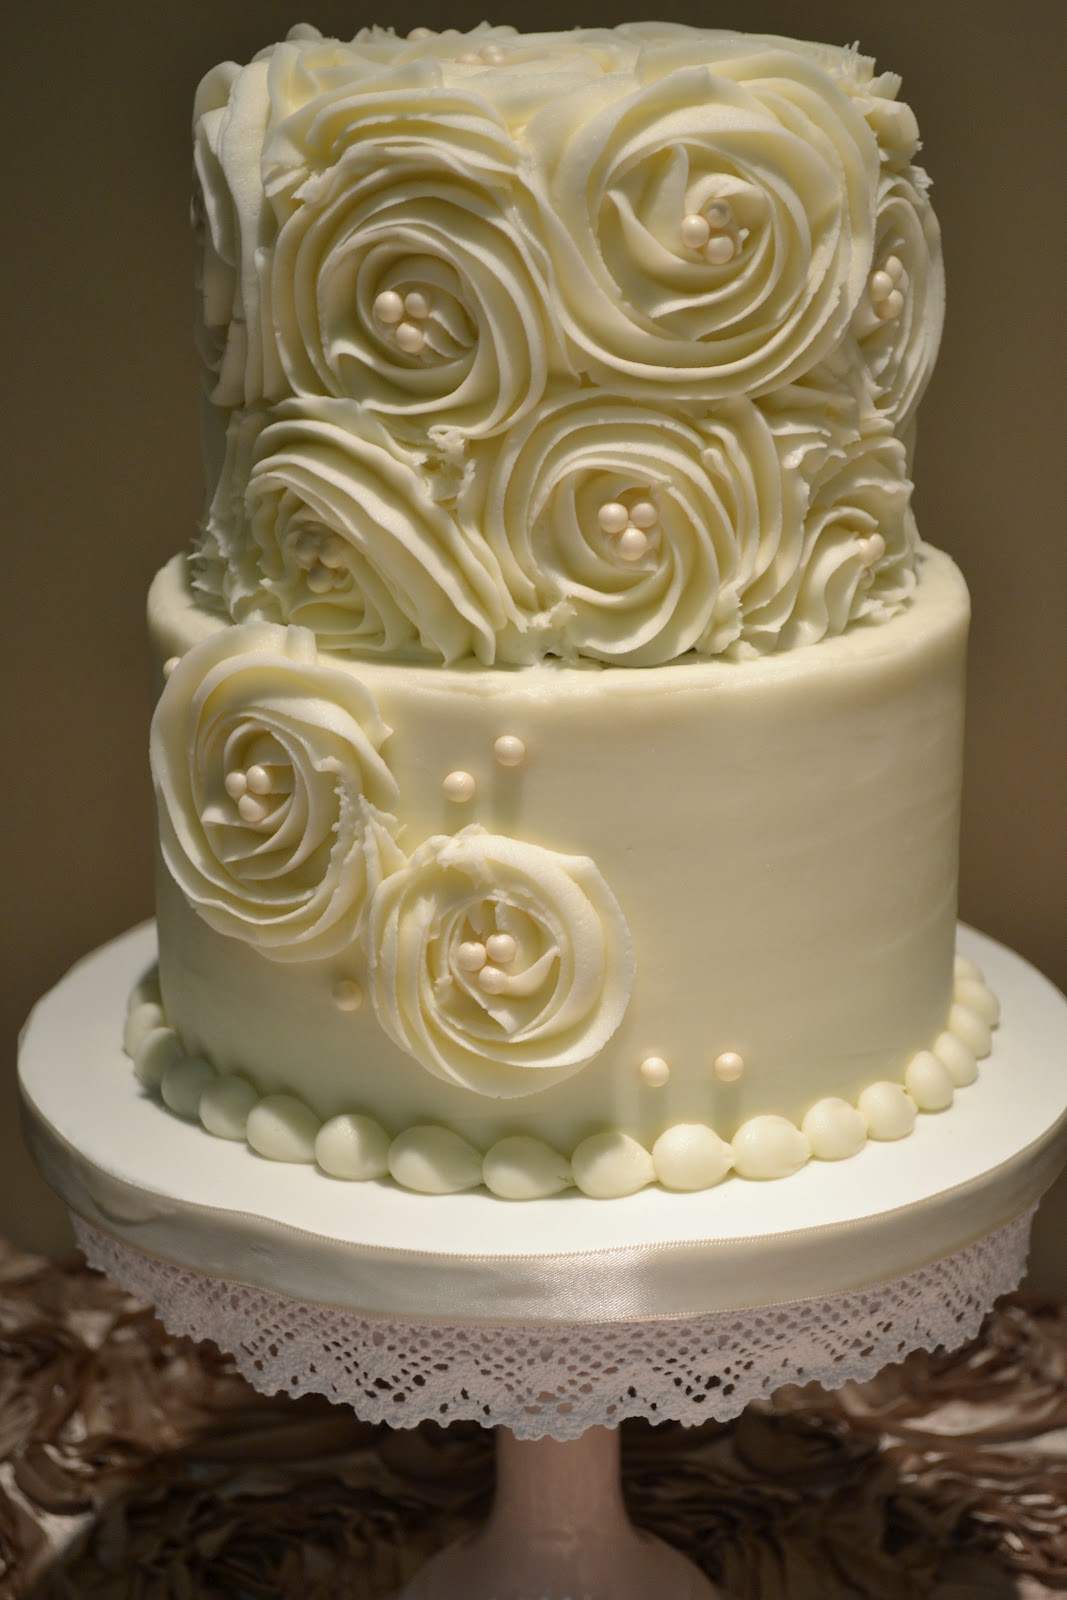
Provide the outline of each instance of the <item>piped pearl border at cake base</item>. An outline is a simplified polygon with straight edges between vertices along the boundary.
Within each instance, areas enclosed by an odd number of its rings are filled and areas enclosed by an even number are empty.
[[[283,1162],[316,1163],[326,1175],[351,1182],[390,1177],[400,1186],[419,1193],[443,1195],[484,1186],[502,1199],[544,1199],[574,1185],[590,1198],[620,1198],[657,1182],[669,1190],[693,1191],[714,1187],[732,1172],[744,1179],[767,1180],[790,1176],[810,1160],[835,1161],[855,1155],[869,1140],[895,1140],[910,1134],[919,1113],[935,1114],[951,1107],[956,1090],[976,1081],[978,1059],[989,1055],[1000,1006],[975,964],[957,955],[953,999],[945,1027],[929,1048],[916,1052],[905,1069],[903,1083],[883,1081],[868,1085],[854,1104],[827,1096],[810,1107],[799,1128],[785,1117],[765,1113],[743,1123],[729,1143],[705,1124],[677,1124],[662,1131],[650,1150],[623,1130],[602,1130],[583,1140],[568,1157],[538,1138],[511,1134],[482,1152],[455,1131],[435,1124],[410,1127],[393,1136],[372,1117],[354,1110],[322,1121],[310,1107],[291,1093],[260,1096],[247,1077],[217,1071],[208,1061],[187,1054],[177,1033],[167,1025],[155,975],[143,980],[130,996],[123,1044],[140,1082],[179,1116],[199,1119],[208,1133],[245,1142],[261,1156]]]

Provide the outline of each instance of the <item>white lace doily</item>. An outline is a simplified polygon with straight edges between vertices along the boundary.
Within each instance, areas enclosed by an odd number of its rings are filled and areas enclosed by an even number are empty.
[[[575,1439],[593,1425],[614,1425],[629,1416],[696,1424],[710,1417],[725,1421],[784,1384],[819,1382],[832,1389],[850,1380],[865,1380],[914,1348],[956,1347],[975,1335],[996,1298],[1016,1287],[1024,1274],[1033,1207],[1010,1224],[948,1257],[880,1286],[792,1304],[689,1318],[567,1325],[395,1321],[312,1304],[215,1278],[151,1257],[74,1217],[78,1239],[89,1263],[153,1305],[169,1331],[212,1340],[234,1356],[239,1369],[258,1390],[324,1394],[367,1420],[405,1427],[430,1419],[443,1423],[463,1419],[507,1427],[519,1438]]]

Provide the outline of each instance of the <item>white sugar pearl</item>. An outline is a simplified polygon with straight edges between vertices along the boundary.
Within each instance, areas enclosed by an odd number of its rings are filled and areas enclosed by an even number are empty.
[[[885,541],[882,535],[875,533],[862,540],[860,544],[860,552],[863,560],[871,566],[881,560],[886,551]]]
[[[347,1012],[355,1012],[362,1006],[364,995],[362,987],[356,979],[350,978],[340,978],[334,984],[332,990],[332,997],[335,1004],[340,1010]]]
[[[621,534],[628,525],[629,521],[629,514],[625,505],[619,502],[606,502],[598,509],[598,521],[601,528],[606,534]]]
[[[224,782],[224,787],[228,796],[237,802],[246,793],[248,785],[245,773],[237,770],[227,772]]]
[[[639,529],[646,530],[655,525],[658,520],[658,511],[651,501],[643,500],[635,503],[630,512],[630,522]]]
[[[517,945],[515,940],[509,933],[497,933],[490,936],[486,941],[485,950],[490,961],[504,967],[514,960],[517,953]]]
[[[426,295],[418,291],[411,291],[404,297],[404,310],[408,316],[416,320],[424,319],[430,315],[430,303]]]
[[[505,992],[509,988],[510,982],[509,976],[497,966],[487,965],[479,971],[476,981],[485,994],[494,995],[499,995]]]
[[[308,589],[314,594],[321,595],[330,591],[334,585],[329,569],[317,563],[308,570],[305,581]]]
[[[616,548],[620,557],[629,562],[637,561],[646,553],[649,543],[647,536],[641,529],[631,525],[620,535]]]
[[[380,293],[376,298],[373,306],[374,314],[378,320],[387,325],[396,325],[402,321],[404,313],[404,301],[398,292],[387,290]]]
[[[412,322],[401,322],[396,329],[395,336],[398,346],[406,353],[413,354],[418,353],[425,347],[425,334]]]
[[[711,230],[707,219],[699,213],[690,213],[683,217],[681,225],[681,234],[683,243],[690,248],[699,250],[708,242]]]
[[[502,735],[494,741],[493,750],[494,756],[499,765],[506,767],[516,767],[522,764],[526,756],[526,747],[524,741],[516,735]]]
[[[246,793],[238,801],[238,812],[243,821],[250,824],[257,824],[263,821],[268,813],[268,808],[263,800],[254,795]]]
[[[898,283],[904,275],[904,267],[900,259],[895,254],[888,257],[882,269],[893,283]]]
[[[707,209],[705,214],[711,227],[715,229],[723,229],[729,226],[733,218],[731,209],[727,201],[719,200],[712,203]]]
[[[899,289],[893,289],[885,301],[886,315],[891,318],[897,318],[904,309],[904,296]]]
[[[890,294],[894,287],[894,280],[883,270],[876,270],[871,275],[869,283],[870,293],[873,300],[883,300]]]
[[[651,1087],[661,1087],[669,1081],[670,1075],[670,1069],[668,1063],[662,1058],[655,1056],[650,1056],[641,1062],[638,1070],[645,1083]]]
[[[446,798],[455,803],[464,803],[470,801],[474,796],[477,787],[475,778],[468,772],[461,770],[456,770],[449,773],[443,780],[442,788]]]
[[[727,233],[710,238],[702,253],[709,263],[716,265],[723,265],[729,262],[735,255],[736,247],[732,238]]]
[[[271,791],[272,781],[269,773],[262,765],[256,764],[248,769],[245,775],[248,788],[254,795],[265,795]]]
[[[345,546],[342,540],[332,535],[322,540],[318,554],[318,562],[325,567],[335,569],[342,567],[345,561]]]
[[[713,1072],[720,1081],[726,1083],[733,1083],[740,1079],[745,1069],[745,1064],[741,1055],[734,1051],[724,1051],[718,1055],[713,1064]]]
[[[465,941],[459,945],[456,954],[456,963],[462,971],[473,973],[480,971],[485,965],[487,960],[487,951],[485,945],[477,941]]]

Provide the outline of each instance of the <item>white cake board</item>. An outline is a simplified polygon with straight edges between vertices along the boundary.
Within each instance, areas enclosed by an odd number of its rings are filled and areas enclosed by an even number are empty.
[[[484,1532],[436,1558],[405,1592],[405,1600],[712,1600],[715,1590],[674,1552],[630,1528],[618,1486],[618,1435],[604,1431],[629,1414],[692,1421],[735,1414],[749,1397],[785,1382],[866,1377],[914,1346],[962,1342],[1022,1272],[1032,1207],[1063,1165],[1067,1127],[1067,1002],[1019,957],[966,928],[959,947],[981,966],[1004,1007],[993,1056],[948,1114],[922,1118],[911,1137],[765,1185],[733,1178],[710,1192],[682,1197],[655,1190],[608,1203],[573,1195],[520,1205],[475,1193],[430,1200],[381,1183],[344,1185],[310,1168],[278,1165],[180,1122],[140,1089],[119,1040],[127,993],[154,957],[154,930],[145,926],[83,960],[37,1007],[24,1033],[20,1067],[28,1140],[47,1177],[72,1207],[88,1259],[154,1301],[171,1329],[217,1340],[259,1387],[331,1393],[366,1416],[410,1425],[427,1416],[503,1423],[496,1504]]]
[[[20,1071],[29,1145],[48,1178],[77,1213],[146,1252],[255,1287],[378,1316],[574,1324],[699,1315],[837,1294],[905,1275],[969,1245],[1020,1215],[1042,1195],[1064,1162],[1067,1124],[1067,1000],[1021,958],[972,930],[961,929],[960,949],[978,963],[1003,1005],[992,1056],[945,1114],[920,1116],[912,1134],[897,1143],[870,1142],[858,1155],[840,1163],[812,1162],[789,1179],[760,1182],[731,1177],[713,1190],[679,1196],[656,1187],[606,1203],[576,1193],[518,1204],[477,1191],[429,1199],[383,1182],[345,1184],[310,1166],[274,1163],[177,1118],[140,1087],[120,1043],[128,991],[155,958],[154,931],[148,924],[103,947],[78,964],[36,1007],[23,1034]]]

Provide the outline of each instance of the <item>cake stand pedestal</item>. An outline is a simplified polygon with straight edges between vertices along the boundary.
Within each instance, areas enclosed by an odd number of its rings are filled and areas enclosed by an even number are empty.
[[[126,996],[154,956],[153,929],[141,928],[86,958],[36,1008],[24,1036],[19,1069],[28,1142],[46,1176],[71,1207],[88,1260],[156,1306],[168,1329],[217,1342],[258,1388],[327,1394],[369,1420],[403,1426],[464,1418],[504,1429],[497,1505],[485,1532],[430,1563],[403,1600],[696,1600],[715,1591],[668,1549],[629,1528],[618,1483],[617,1426],[627,1416],[692,1423],[730,1416],[784,1384],[865,1379],[916,1347],[956,1346],[975,1333],[992,1302],[1022,1278],[1032,1210],[1067,1156],[1067,1002],[1020,958],[966,929],[959,947],[983,968],[1004,1009],[993,1055],[946,1115],[924,1117],[900,1144],[873,1144],[842,1164],[812,1163],[788,1180],[759,1184],[733,1178],[707,1193],[674,1196],[656,1188],[606,1204],[574,1194],[516,1206],[476,1192],[429,1200],[383,1184],[339,1184],[310,1167],[277,1165],[175,1118],[141,1090],[119,1043]]]

